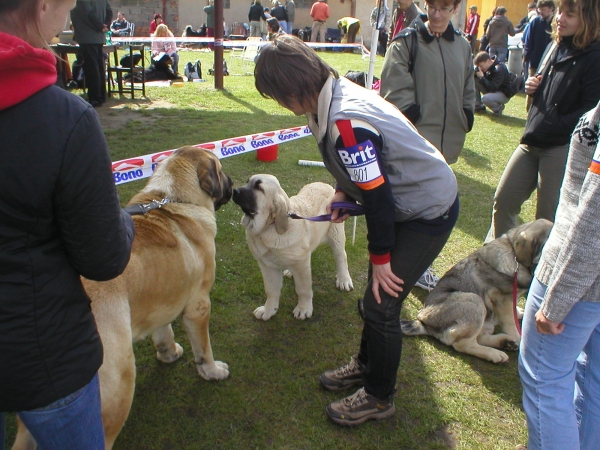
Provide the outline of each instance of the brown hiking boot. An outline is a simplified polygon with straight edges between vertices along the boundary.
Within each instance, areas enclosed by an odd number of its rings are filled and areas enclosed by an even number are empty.
[[[338,391],[345,390],[357,385],[362,385],[362,373],[364,369],[364,365],[360,362],[356,356],[352,356],[349,363],[337,369],[327,371],[320,375],[319,380],[323,388],[332,391]]]
[[[390,417],[395,414],[395,406],[392,398],[385,401],[379,400],[365,391],[364,388],[360,388],[356,393],[350,396],[332,403],[326,407],[326,414],[337,424],[348,426],[358,425],[368,420],[373,419],[378,420]]]

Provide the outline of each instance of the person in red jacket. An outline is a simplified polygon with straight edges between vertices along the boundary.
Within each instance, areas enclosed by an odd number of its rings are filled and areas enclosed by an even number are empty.
[[[325,0],[317,0],[312,6],[310,11],[310,15],[313,20],[311,35],[311,42],[325,42],[325,37],[327,30],[326,22],[330,15],[330,9]]]
[[[474,55],[476,51],[477,38],[480,21],[480,16],[477,12],[477,6],[473,5],[470,9],[470,13],[468,17],[467,22],[465,29],[465,34],[471,45],[472,51]]]
[[[164,22],[161,14],[157,13],[155,13],[152,20],[149,25],[149,32],[151,36],[155,33],[157,26]]]

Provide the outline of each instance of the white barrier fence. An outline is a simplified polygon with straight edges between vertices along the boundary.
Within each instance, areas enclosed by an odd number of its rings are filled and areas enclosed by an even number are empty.
[[[311,135],[308,126],[296,127],[243,136],[217,141],[194,145],[194,147],[202,148],[211,151],[220,159],[257,150],[264,147],[288,142]],[[164,151],[118,161],[112,163],[112,167],[115,184],[121,184],[150,177],[154,171],[157,164],[170,156],[176,149]]]

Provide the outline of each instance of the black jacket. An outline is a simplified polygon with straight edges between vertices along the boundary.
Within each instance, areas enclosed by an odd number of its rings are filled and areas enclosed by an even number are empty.
[[[264,9],[262,5],[259,3],[258,4],[254,4],[250,7],[248,16],[248,20],[251,21],[260,21],[261,19],[266,20],[266,17],[264,13]]]
[[[483,77],[479,80],[488,92],[492,93],[500,91],[510,98],[513,94],[510,90],[510,74],[505,64],[500,63],[494,60],[494,64],[485,72]]]
[[[111,171],[111,163],[106,142],[95,111],[82,99],[55,86],[49,86],[14,105],[0,110],[0,192],[0,347],[0,411],[21,411],[42,407],[70,394],[90,382],[102,363],[102,346],[90,307],[90,300],[83,289],[80,276],[101,281],[113,278],[122,273],[128,263],[133,236],[133,224],[130,217],[121,210]]]
[[[288,19],[287,12],[284,7],[279,5],[271,9],[271,16],[276,18],[279,21],[286,21],[286,23]]]
[[[521,143],[544,148],[568,144],[572,133],[580,117],[586,112],[595,107],[600,99],[600,42],[595,43],[582,50],[575,50],[571,48],[570,40],[565,37],[559,46],[558,56],[552,58],[553,63],[547,65],[543,73],[542,81],[534,95],[533,102],[529,112]]]

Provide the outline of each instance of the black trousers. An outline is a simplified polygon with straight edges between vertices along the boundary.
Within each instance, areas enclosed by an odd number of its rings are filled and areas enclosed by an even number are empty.
[[[104,62],[103,44],[80,44],[80,54],[83,59],[83,68],[88,95],[88,101],[102,103],[106,101],[105,61]]]
[[[361,313],[364,322],[358,358],[365,366],[363,377],[364,386],[367,393],[381,400],[389,399],[394,393],[398,368],[400,363],[402,346],[402,334],[400,324],[400,313],[403,302],[414,285],[441,252],[451,233],[452,229],[438,235],[423,234],[407,228],[407,223],[396,223],[395,228],[396,243],[391,253],[391,267],[393,272],[404,281],[403,290],[396,299],[380,289],[381,304],[376,303],[372,290],[372,280],[369,272],[369,280],[363,300]],[[447,219],[456,221],[456,216]]]

